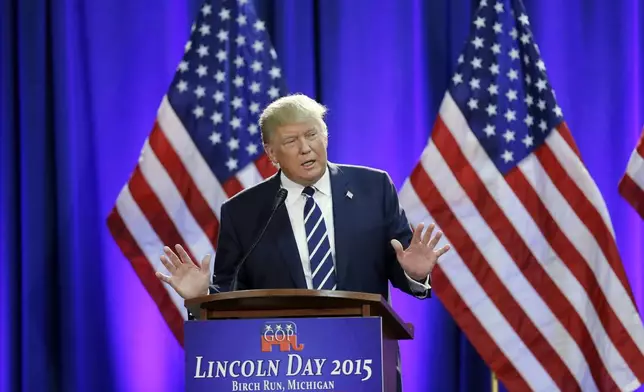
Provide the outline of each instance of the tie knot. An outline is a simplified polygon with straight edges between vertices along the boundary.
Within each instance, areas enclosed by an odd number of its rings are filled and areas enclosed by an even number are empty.
[[[313,187],[309,186],[308,186],[303,189],[302,194],[308,197],[310,197],[315,193],[315,189]]]

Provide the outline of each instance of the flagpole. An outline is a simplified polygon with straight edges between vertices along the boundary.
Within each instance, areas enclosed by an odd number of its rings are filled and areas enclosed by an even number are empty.
[[[491,391],[494,392],[499,392],[498,380],[494,372],[491,373],[492,378],[491,379],[492,385]]]

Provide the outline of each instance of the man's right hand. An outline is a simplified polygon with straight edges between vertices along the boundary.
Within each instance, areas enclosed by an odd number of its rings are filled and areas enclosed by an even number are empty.
[[[183,248],[178,243],[175,247],[177,255],[167,246],[164,247],[165,254],[160,257],[161,261],[171,275],[169,276],[165,275],[160,272],[156,272],[156,276],[162,281],[168,283],[183,299],[189,299],[208,294],[208,289],[210,281],[210,267],[211,255],[206,255],[202,260],[201,264],[195,264]]]

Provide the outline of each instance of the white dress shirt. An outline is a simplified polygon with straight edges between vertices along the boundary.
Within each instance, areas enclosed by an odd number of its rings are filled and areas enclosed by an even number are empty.
[[[285,203],[301,260],[307,287],[311,290],[313,287],[308,248],[305,229],[303,213],[306,200],[306,196],[302,195],[304,187],[288,178],[282,171],[280,177],[282,187],[288,191],[288,193]],[[313,197],[322,212],[323,217],[327,230],[332,259],[335,267],[334,225],[333,216],[333,209],[330,178],[328,167],[322,177],[313,186],[316,190]],[[428,283],[429,275],[423,284],[414,280],[405,273],[415,294],[422,297],[426,296],[430,287]]]

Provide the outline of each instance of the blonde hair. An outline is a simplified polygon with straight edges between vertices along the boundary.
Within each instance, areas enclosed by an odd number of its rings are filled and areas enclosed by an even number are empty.
[[[263,144],[267,144],[271,136],[276,128],[283,125],[311,121],[319,122],[322,132],[327,135],[327,127],[324,121],[324,117],[327,111],[326,107],[307,96],[302,94],[294,94],[282,97],[274,101],[265,108],[259,119],[259,124],[261,131]]]

